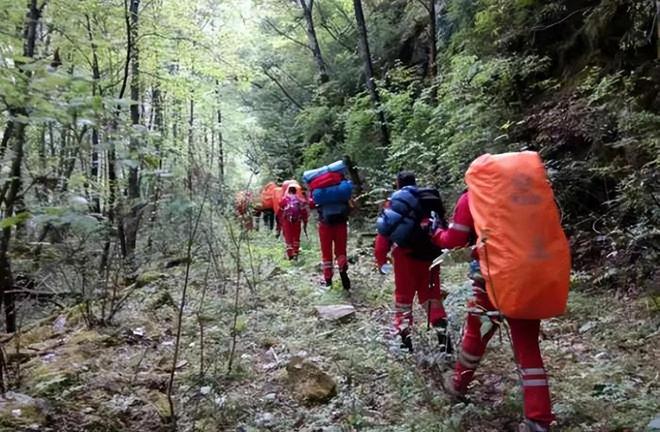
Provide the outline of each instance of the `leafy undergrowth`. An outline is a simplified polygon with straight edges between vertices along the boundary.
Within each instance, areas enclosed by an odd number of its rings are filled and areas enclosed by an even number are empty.
[[[522,411],[518,380],[506,334],[495,336],[472,387],[470,403],[452,404],[439,387],[439,376],[448,365],[436,353],[421,310],[416,311],[415,355],[402,353],[389,335],[393,278],[373,273],[367,249],[354,254],[351,272],[354,288],[349,295],[338,286],[325,290],[319,285],[318,246],[315,240],[304,242],[301,260],[295,264],[283,260],[283,245],[260,232],[254,235],[247,254],[242,252],[244,273],[239,280],[238,310],[234,309],[236,274],[216,275],[201,256],[193,263],[189,299],[184,313],[182,355],[178,363],[174,394],[179,430],[294,431],[499,431],[514,430]],[[20,385],[14,389],[44,403],[46,415],[31,415],[30,410],[0,412],[0,430],[87,431],[166,431],[170,416],[166,393],[174,346],[176,311],[185,268],[153,270],[163,271],[132,296],[112,327],[87,329],[77,308],[34,324],[20,338]],[[583,286],[572,292],[569,311],[564,317],[544,322],[542,348],[551,380],[558,431],[641,431],[656,413],[660,392],[657,366],[660,359],[659,313],[641,300],[592,294]],[[292,356],[304,357],[331,375],[337,382],[337,395],[325,403],[305,404],[288,384],[286,366]],[[453,324],[454,338],[458,338],[465,298],[469,294],[460,265],[443,269],[443,285],[450,293],[446,303]],[[357,314],[348,322],[327,322],[316,317],[314,305],[353,304]],[[236,337],[235,351],[232,356],[232,334]],[[16,348],[7,346],[9,355]]]

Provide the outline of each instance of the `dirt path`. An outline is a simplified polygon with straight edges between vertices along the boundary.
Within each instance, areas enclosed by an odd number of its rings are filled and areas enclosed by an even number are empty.
[[[183,355],[177,367],[176,403],[180,430],[277,431],[512,431],[522,412],[517,376],[506,336],[494,338],[473,386],[470,404],[451,404],[436,382],[445,363],[439,362],[421,310],[416,311],[415,355],[401,353],[388,337],[393,278],[372,272],[369,251],[352,249],[353,291],[348,295],[338,286],[328,290],[319,286],[316,241],[304,242],[300,263],[284,261],[282,243],[258,233],[251,241],[250,253],[242,253],[246,274],[239,287],[238,310],[234,309],[235,277],[216,277],[201,256],[194,265],[183,330]],[[40,350],[22,364],[20,392],[49,403],[48,418],[5,415],[0,408],[0,430],[99,431],[137,431],[164,430],[169,413],[165,394],[174,341],[175,307],[181,291],[182,266],[161,273],[133,296],[114,327],[88,330],[75,310],[53,319],[24,336],[22,346]],[[619,299],[585,291],[585,281],[571,295],[569,312],[565,317],[544,322],[542,348],[548,369],[559,431],[640,431],[659,412],[660,317],[641,300]],[[325,402],[309,404],[301,401],[299,392],[293,389],[286,368],[295,355],[317,366],[336,382],[336,395]],[[447,303],[456,338],[461,325],[464,301],[469,292],[463,277],[465,269],[456,265],[443,270],[443,285],[450,293]],[[357,311],[352,319],[344,323],[319,320],[313,306],[351,303]],[[227,370],[234,336],[236,341],[231,370]],[[260,282],[251,290],[245,280]],[[236,310],[236,332],[231,331]]]

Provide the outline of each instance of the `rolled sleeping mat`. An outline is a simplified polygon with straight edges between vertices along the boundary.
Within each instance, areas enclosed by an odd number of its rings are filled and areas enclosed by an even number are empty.
[[[342,160],[333,163],[316,169],[305,171],[303,174],[303,181],[308,184],[314,179],[319,176],[328,172],[338,172],[342,173],[346,171],[346,166]]]
[[[310,190],[320,189],[340,184],[344,177],[343,173],[339,172],[327,172],[316,177],[310,181],[309,186]]]
[[[336,203],[346,202],[350,200],[352,193],[353,186],[351,181],[347,180],[343,180],[340,184],[320,189],[315,189],[313,192],[313,198],[315,205],[320,206]]]

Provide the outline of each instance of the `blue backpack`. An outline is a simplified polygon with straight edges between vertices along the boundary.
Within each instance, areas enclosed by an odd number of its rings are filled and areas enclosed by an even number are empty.
[[[314,203],[321,206],[331,204],[346,202],[350,200],[352,193],[353,186],[351,181],[347,180],[343,180],[340,184],[333,186],[329,186],[324,188],[316,189],[313,192]]]
[[[412,186],[406,186],[392,194],[390,201],[390,207],[383,210],[377,221],[378,233],[389,238],[394,243],[402,247],[411,249],[411,257],[426,260],[432,260],[440,254],[440,249],[433,245],[427,231],[422,230],[421,223],[425,218],[436,217],[432,222],[438,227],[446,227],[444,206],[437,190],[428,188],[419,188]]]

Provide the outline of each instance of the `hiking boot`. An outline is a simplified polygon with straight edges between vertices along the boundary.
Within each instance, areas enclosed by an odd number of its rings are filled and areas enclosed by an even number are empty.
[[[531,420],[526,419],[521,423],[519,424],[518,428],[518,432],[548,432],[550,428],[542,426],[538,423]]]
[[[324,282],[325,287],[329,287],[328,288],[332,287],[332,279],[325,279]]]
[[[451,370],[446,372],[442,375],[441,385],[444,391],[449,395],[452,400],[461,401],[465,401],[465,393],[461,392],[455,388],[454,377],[454,372],[455,371]]]
[[[447,328],[448,324],[446,319],[443,319],[433,324],[438,340],[438,345],[443,352],[447,354],[453,354],[453,348]]]
[[[350,290],[351,286],[351,283],[346,271],[342,271],[344,272],[340,272],[341,282],[343,287],[346,291]]]
[[[406,349],[410,352],[408,353],[413,353],[414,349],[413,348],[411,333],[409,328],[407,328],[402,330],[399,334],[401,338],[401,342],[400,347],[402,349]]]

